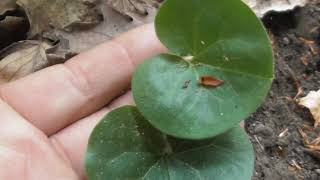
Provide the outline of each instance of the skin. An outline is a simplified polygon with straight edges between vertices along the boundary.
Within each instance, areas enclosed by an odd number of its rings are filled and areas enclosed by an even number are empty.
[[[13,82],[0,86],[0,179],[21,180],[68,180],[85,179],[84,158],[89,136],[96,124],[111,110],[120,106],[134,104],[129,90],[132,74],[139,63],[149,57],[167,51],[155,35],[153,24],[149,24],[133,30],[73,58],[64,64],[55,65]]]

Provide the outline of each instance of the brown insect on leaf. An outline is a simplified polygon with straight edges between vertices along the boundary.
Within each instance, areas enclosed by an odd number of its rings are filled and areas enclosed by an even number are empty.
[[[205,86],[216,87],[220,86],[225,83],[224,82],[224,81],[221,80],[215,77],[211,76],[201,76],[200,79],[200,84]]]

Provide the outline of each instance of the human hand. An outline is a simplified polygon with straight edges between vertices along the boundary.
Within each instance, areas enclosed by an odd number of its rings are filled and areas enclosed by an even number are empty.
[[[149,24],[129,32],[111,41],[96,47],[88,52],[78,55],[62,65],[56,65],[42,70],[17,81],[0,86],[0,180],[7,180],[62,180],[85,179],[84,158],[89,135],[95,126],[109,110],[120,106],[134,104],[129,90],[132,73],[137,65],[143,60],[154,55],[166,51],[158,40],[154,32],[153,24]]]

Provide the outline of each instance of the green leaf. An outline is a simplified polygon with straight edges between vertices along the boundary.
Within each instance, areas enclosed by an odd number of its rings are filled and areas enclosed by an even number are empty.
[[[218,1],[210,0],[168,0],[162,6],[156,18],[156,29],[158,37],[167,48],[171,51],[173,55],[164,54],[151,58],[140,65],[134,75],[132,86],[134,99],[143,116],[155,127],[161,131],[176,137],[191,139],[200,139],[212,137],[226,131],[250,115],[261,104],[271,85],[273,78],[273,52],[267,34],[261,22],[247,6],[239,0]],[[214,86],[200,81],[204,77],[218,80],[224,83]]]
[[[154,180],[158,179],[165,180],[183,180],[187,179],[198,180],[208,179],[219,180],[249,180],[253,171],[253,164],[254,160],[252,147],[245,133],[240,127],[234,128],[226,133],[212,139],[197,141],[184,140],[168,137],[152,127],[141,115],[135,107],[127,106],[115,110],[109,113],[97,126],[90,137],[86,160],[87,175],[90,180],[121,179],[127,179]]]

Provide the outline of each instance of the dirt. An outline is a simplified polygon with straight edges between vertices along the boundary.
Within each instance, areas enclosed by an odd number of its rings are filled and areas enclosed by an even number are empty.
[[[299,106],[294,98],[297,94],[300,87],[303,92],[298,97],[306,95],[309,91],[320,89],[320,3],[313,5],[309,5],[291,12],[281,13],[270,13],[262,20],[270,33],[275,53],[275,79],[269,94],[264,103],[253,115],[246,120],[246,129],[254,146],[256,159],[253,180],[320,180],[320,159],[306,151],[303,140],[298,129],[304,127],[310,127],[311,131],[308,135],[310,135],[310,139],[320,136],[320,128],[312,129],[314,121],[309,111]]]

